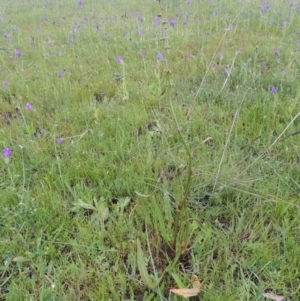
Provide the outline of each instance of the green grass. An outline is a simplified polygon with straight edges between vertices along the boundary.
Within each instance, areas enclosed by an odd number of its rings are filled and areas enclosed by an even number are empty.
[[[227,300],[264,300],[263,293],[268,292],[284,296],[285,300],[296,301],[300,300],[300,204],[299,135],[291,135],[299,130],[300,37],[298,33],[299,3],[289,8],[289,3],[278,1],[270,2],[266,13],[261,13],[262,2],[253,0],[248,3],[221,1],[165,1],[86,1],[80,10],[76,1],[29,1],[13,0],[1,6],[0,18],[0,141],[2,149],[9,148],[13,152],[10,158],[0,160],[0,300],[10,301],[21,300],[182,300],[168,292],[170,288],[191,287],[191,275],[197,275],[202,285],[200,294],[190,300],[216,301]],[[156,15],[161,15],[161,22],[154,25]],[[26,110],[26,102],[34,106],[32,111]],[[117,56],[123,57],[123,65],[117,62]],[[276,95],[269,92],[273,86],[277,89]],[[162,54],[163,60],[157,61],[157,53]],[[170,24],[171,18],[177,22],[173,28]],[[23,54],[19,57],[15,54],[18,48]],[[225,68],[230,71],[229,77],[224,74]]]

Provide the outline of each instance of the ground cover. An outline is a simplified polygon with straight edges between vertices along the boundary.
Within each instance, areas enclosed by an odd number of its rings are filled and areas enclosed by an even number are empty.
[[[0,13],[0,139],[2,154],[0,165],[0,300],[182,300],[181,296],[173,294],[170,289],[192,288],[199,279],[202,286],[190,300],[263,300],[282,296],[286,300],[300,300],[299,163],[300,30],[299,25],[300,3],[281,1],[139,1],[40,1],[2,0]]]

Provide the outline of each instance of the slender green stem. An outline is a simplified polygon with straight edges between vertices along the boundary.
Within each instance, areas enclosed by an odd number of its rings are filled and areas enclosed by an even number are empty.
[[[184,148],[188,157],[188,173],[183,195],[178,203],[176,210],[175,217],[174,229],[173,240],[172,246],[175,251],[176,247],[178,239],[180,227],[180,222],[184,217],[186,213],[187,209],[187,200],[192,182],[192,154],[189,150],[188,146],[184,138],[177,119],[174,110],[172,103],[171,91],[169,92],[169,96],[170,106],[172,113],[173,117],[180,135],[181,140],[184,146]],[[172,86],[169,79],[169,85],[170,91]]]

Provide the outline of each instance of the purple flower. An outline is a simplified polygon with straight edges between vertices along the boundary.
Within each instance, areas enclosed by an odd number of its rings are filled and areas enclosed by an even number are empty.
[[[161,22],[161,21],[160,17],[156,16],[155,19],[154,26],[155,28],[159,26],[160,26]]]
[[[33,106],[29,103],[27,101],[25,108],[27,109],[25,110],[32,111],[33,110]]]
[[[59,51],[58,54],[59,58],[60,57],[63,55],[62,51]]]
[[[157,56],[157,60],[160,61],[164,58],[163,57],[161,53],[158,53]]]
[[[273,56],[279,56],[279,54],[278,50],[274,50],[273,54],[275,55]]]
[[[84,2],[81,0],[80,0],[78,4],[78,8],[81,8],[79,9],[83,8]]]
[[[9,158],[10,156],[11,158],[12,152],[9,148],[5,148],[4,150],[3,148],[3,155],[5,159]]]
[[[6,81],[4,81],[3,84],[4,87],[8,88],[9,87],[9,83]]]
[[[267,2],[262,6],[261,11],[262,13],[266,13],[269,9],[269,6]]]
[[[61,138],[57,138],[57,140],[56,140],[59,145],[63,142],[63,139]]]
[[[271,90],[270,91],[272,94],[276,94],[277,92],[277,90],[275,86],[272,86]]]
[[[188,57],[189,59],[193,59],[193,55],[192,54],[188,54]]]
[[[118,56],[117,58],[117,62],[120,64],[124,63],[123,62],[123,60],[121,56]]]
[[[99,25],[95,22],[93,22],[93,27],[97,30],[99,30],[100,29]]]
[[[298,40],[298,45],[300,45],[300,40]]]
[[[64,74],[62,73],[64,72],[59,72],[58,75],[59,78],[62,78]]]
[[[211,67],[214,68],[216,67],[216,63],[214,62],[212,62]]]
[[[224,58],[224,54],[221,52],[220,51],[219,56],[222,60]]]
[[[3,36],[7,39],[5,40],[10,41],[11,40],[11,36],[8,34],[4,33]]]
[[[169,22],[172,27],[174,27],[176,24],[177,23],[176,20],[170,19]]]
[[[21,57],[22,54],[20,49],[17,49],[16,51],[16,55],[17,57]]]
[[[229,30],[233,30],[234,29],[234,25],[232,24],[229,26]]]
[[[74,36],[72,34],[69,38],[70,41],[74,41]]]
[[[227,68],[224,70],[224,73],[227,77],[230,73],[230,72]]]
[[[281,22],[280,26],[282,30],[285,26],[285,22]]]

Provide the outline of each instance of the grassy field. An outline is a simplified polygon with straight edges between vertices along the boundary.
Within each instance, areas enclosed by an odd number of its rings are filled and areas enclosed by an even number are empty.
[[[270,293],[291,301],[300,301],[300,133],[300,105],[300,2],[277,1],[181,0],[150,1],[124,0],[45,1],[39,0],[1,0],[0,13],[0,203],[0,301],[118,300],[184,300],[170,292],[171,288],[192,288],[191,279],[197,276],[201,284],[200,293],[189,299],[207,301],[266,300],[263,294]]]

